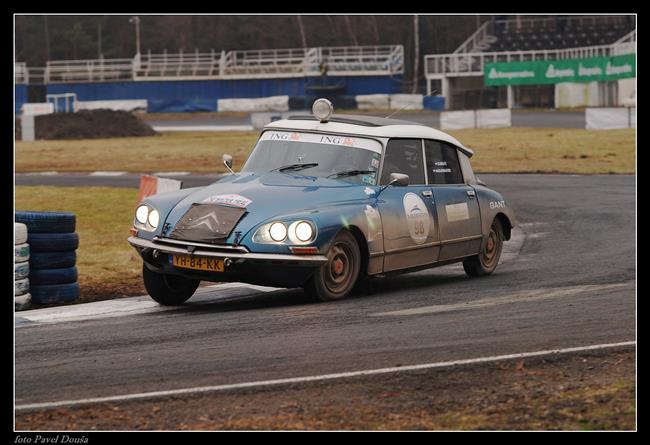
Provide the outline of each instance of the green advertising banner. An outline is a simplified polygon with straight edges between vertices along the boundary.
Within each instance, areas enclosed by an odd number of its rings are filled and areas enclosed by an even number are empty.
[[[517,62],[508,62],[486,63],[484,67],[484,81],[486,86],[546,84],[569,82],[611,81],[625,78],[636,77],[635,53],[616,56],[579,59],[553,60]]]

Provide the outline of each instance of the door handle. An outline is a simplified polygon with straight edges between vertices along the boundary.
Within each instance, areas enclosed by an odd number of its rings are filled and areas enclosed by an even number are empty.
[[[424,190],[421,192],[424,197],[431,198],[433,197],[433,195],[432,191],[428,190]]]
[[[475,198],[476,194],[474,190],[469,190],[466,192],[469,197],[471,198]]]

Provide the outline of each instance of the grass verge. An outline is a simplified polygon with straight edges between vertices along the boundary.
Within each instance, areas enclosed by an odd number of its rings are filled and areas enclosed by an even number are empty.
[[[62,172],[105,171],[150,172],[165,171],[226,172],[220,160],[223,153],[233,154],[235,170],[240,169],[258,137],[258,132],[189,133],[181,132],[152,137],[52,141],[16,142],[16,172],[58,171]],[[454,136],[476,152],[471,162],[476,172],[603,174],[635,174],[636,129],[597,131],[574,129],[508,128],[504,129],[478,129],[449,131]]]
[[[94,301],[124,296],[145,294],[141,276],[141,260],[133,248],[127,243],[138,193],[136,189],[95,187],[16,186],[15,201],[16,210],[51,211],[64,211],[76,213],[76,230],[79,235],[80,243],[77,252],[77,264],[81,294],[77,303]]]

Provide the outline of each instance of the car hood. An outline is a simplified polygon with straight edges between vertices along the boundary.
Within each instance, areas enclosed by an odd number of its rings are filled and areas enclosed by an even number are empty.
[[[246,214],[237,225],[236,229],[244,234],[260,223],[272,218],[299,212],[307,213],[327,205],[365,202],[373,199],[379,186],[360,185],[343,181],[291,173],[270,172],[261,174],[257,173],[242,173],[224,176],[214,183],[192,193],[177,203],[166,218],[169,233],[193,204],[219,204],[245,208]]]

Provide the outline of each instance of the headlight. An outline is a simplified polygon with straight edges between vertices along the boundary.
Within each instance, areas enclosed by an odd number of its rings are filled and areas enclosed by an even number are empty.
[[[295,227],[295,234],[297,239],[302,242],[306,242],[312,239],[313,234],[313,230],[311,225],[304,221],[300,221]]]
[[[149,208],[145,205],[142,205],[137,208],[136,213],[136,219],[138,223],[144,224],[148,221],[147,220],[149,212]]]
[[[269,229],[269,234],[272,239],[277,242],[281,242],[286,238],[287,234],[287,228],[283,223],[279,222],[274,222],[276,223],[272,223]]]
[[[149,214],[148,219],[149,224],[154,228],[157,228],[159,223],[160,216],[158,211],[154,209],[153,208]]]

